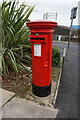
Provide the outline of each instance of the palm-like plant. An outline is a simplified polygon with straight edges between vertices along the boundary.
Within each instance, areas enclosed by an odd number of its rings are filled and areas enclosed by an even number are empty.
[[[26,58],[31,59],[30,54],[29,56],[29,51],[31,47],[29,41],[29,29],[27,28],[28,29],[23,29],[24,22],[25,23],[28,19],[28,18],[32,12],[34,8],[34,6],[31,7],[26,5],[27,4],[21,4],[18,8],[18,10],[16,6],[17,1],[13,0],[15,1],[11,1],[7,3],[5,0],[2,4],[2,72],[6,74],[10,74],[9,73],[10,70],[16,73],[18,73],[19,69],[25,69],[29,70],[23,63],[23,62],[25,59]]]

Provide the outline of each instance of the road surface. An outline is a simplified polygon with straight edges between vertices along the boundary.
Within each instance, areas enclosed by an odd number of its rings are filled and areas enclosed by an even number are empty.
[[[65,59],[63,71],[63,75],[60,86],[58,93],[57,100],[55,106],[55,108],[59,110],[58,115],[57,113],[57,118],[78,118],[78,66],[79,66],[78,62],[78,58],[80,58],[80,55],[78,53],[78,48],[80,45],[76,44],[70,44],[70,47],[68,61],[66,61]],[[55,43],[54,42],[53,46],[57,46],[58,47],[62,50],[65,48],[67,48],[67,44]]]

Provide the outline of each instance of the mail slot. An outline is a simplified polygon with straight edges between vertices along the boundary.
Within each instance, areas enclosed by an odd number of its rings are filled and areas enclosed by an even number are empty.
[[[32,37],[29,39],[34,40],[45,40],[45,38],[40,38]]]
[[[34,42],[41,42],[46,43],[46,36],[35,36],[37,35],[33,36],[31,33],[30,37],[30,41],[31,43]]]
[[[32,90],[33,94],[38,95],[36,96],[43,97],[48,96],[51,92],[51,71],[52,55],[52,43],[53,27],[54,29],[57,25],[57,23],[56,22],[46,21],[35,21],[27,23],[27,25],[31,30],[30,40],[32,49],[32,77],[33,75],[32,82]]]

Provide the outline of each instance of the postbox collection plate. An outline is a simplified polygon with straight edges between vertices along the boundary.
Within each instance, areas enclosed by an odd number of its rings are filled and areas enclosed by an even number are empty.
[[[34,44],[34,56],[41,56],[41,44]]]

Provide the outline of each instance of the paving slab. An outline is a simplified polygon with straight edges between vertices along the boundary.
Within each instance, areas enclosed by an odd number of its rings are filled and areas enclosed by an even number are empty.
[[[16,98],[17,97],[14,98],[2,108],[2,117],[5,118],[56,118],[56,117],[58,110],[56,109],[51,108],[38,105],[39,104],[32,102],[34,101],[28,101],[24,99]]]
[[[0,89],[0,107],[1,109],[2,105],[4,105],[11,97],[15,95],[15,93],[5,90],[1,88]]]
[[[2,112],[0,108],[0,120],[2,119]]]

